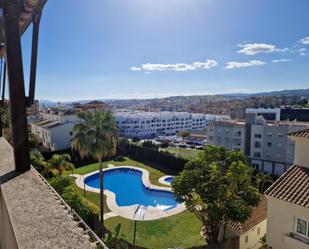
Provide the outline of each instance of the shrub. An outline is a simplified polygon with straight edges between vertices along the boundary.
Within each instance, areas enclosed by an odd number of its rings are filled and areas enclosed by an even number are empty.
[[[140,141],[140,138],[136,137],[133,137],[132,140],[132,142],[136,143]]]
[[[61,176],[53,178],[52,178],[49,183],[61,196],[66,188],[71,185],[72,185],[73,182],[71,178],[66,176]]]
[[[144,146],[140,146],[135,144],[129,143],[125,144],[123,144],[122,147],[118,148],[119,151],[122,151],[123,155],[128,156],[134,160],[150,162],[157,163],[161,165],[164,165],[165,167],[175,171],[175,173],[179,172],[183,170],[184,166],[188,161],[188,160],[183,158],[177,157],[174,155],[166,151],[160,151],[156,149],[150,148]]]
[[[121,162],[125,161],[125,157],[121,155],[119,155],[115,157],[114,160],[117,161]]]
[[[70,185],[63,189],[62,198],[66,201],[68,205],[76,211],[80,217],[88,223],[91,222],[92,213],[91,209],[84,204],[81,197],[75,192],[75,189],[73,185]]]
[[[147,141],[143,142],[142,146],[147,148],[158,149],[158,145],[155,144],[151,141]]]
[[[160,146],[162,148],[167,148],[169,146],[169,142],[167,141],[163,141]]]
[[[190,133],[187,131],[180,131],[180,133],[179,131],[177,135],[183,138],[190,136]]]

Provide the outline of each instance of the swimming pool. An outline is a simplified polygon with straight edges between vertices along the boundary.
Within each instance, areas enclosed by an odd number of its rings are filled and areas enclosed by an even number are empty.
[[[116,202],[118,206],[126,206],[137,205],[152,206],[156,208],[164,211],[172,209],[176,207],[177,203],[174,197],[172,192],[168,191],[151,189],[146,187],[143,183],[142,178],[142,172],[138,170],[127,168],[122,168],[118,169],[111,169],[104,172],[104,189],[111,191],[115,194]],[[93,188],[99,189],[99,172],[89,176],[85,180],[85,184]]]
[[[170,184],[171,184],[174,178],[173,176],[169,176],[171,177],[167,177],[163,180],[166,182]]]

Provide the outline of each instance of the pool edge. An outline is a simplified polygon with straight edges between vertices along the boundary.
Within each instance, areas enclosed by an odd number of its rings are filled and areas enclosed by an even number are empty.
[[[135,212],[138,206],[139,205],[123,206],[118,206],[116,202],[116,195],[112,192],[108,190],[104,190],[104,194],[107,196],[106,201],[108,208],[113,212],[117,214],[122,217],[132,220],[154,220],[168,217],[174,215],[178,214],[184,211],[186,208],[184,203],[176,205],[176,207],[169,210],[163,211],[151,206],[148,206],[145,215],[143,219],[137,219],[133,216],[135,216]],[[140,171],[142,174],[142,181],[145,187],[150,189],[157,190],[173,192],[172,191],[171,187],[164,187],[155,185],[150,183],[149,171],[145,169],[133,166],[113,166],[108,168],[103,169],[103,171],[107,171],[117,169],[130,169]],[[76,178],[75,183],[79,188],[84,189],[84,179],[92,175],[99,173],[99,169],[95,171],[91,172],[84,175],[80,175]],[[86,191],[98,193],[101,191],[96,188],[91,187],[85,184]]]

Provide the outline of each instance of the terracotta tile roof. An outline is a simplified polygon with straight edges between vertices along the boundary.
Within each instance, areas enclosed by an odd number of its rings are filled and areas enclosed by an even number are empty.
[[[226,225],[229,229],[233,230],[239,234],[242,234],[248,231],[261,222],[267,218],[267,199],[263,196],[261,199],[261,201],[258,206],[253,209],[250,218],[249,218],[243,223],[231,221],[228,221]]]
[[[289,133],[288,135],[291,136],[296,137],[309,138],[309,129],[306,129],[302,130]]]
[[[304,167],[296,165],[294,165],[286,172],[266,190],[265,194],[269,196],[273,197],[305,207],[309,209],[309,168]]]

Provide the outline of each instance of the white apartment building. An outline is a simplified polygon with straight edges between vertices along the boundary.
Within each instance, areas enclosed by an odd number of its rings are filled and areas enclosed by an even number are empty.
[[[245,152],[245,122],[241,121],[229,120],[231,121],[224,121],[214,122],[210,124],[209,125],[207,132],[207,138],[208,136],[207,144],[212,145],[221,146],[226,148],[229,150],[235,150]]]
[[[268,173],[279,175],[286,171],[293,162],[294,158],[294,143],[287,135],[288,133],[304,129],[309,127],[309,123],[293,122],[282,121],[278,122],[267,122],[263,117],[259,116],[255,113],[246,113],[246,121],[235,121],[235,120],[220,122],[215,122],[209,125],[208,130],[208,139],[207,143],[211,145],[215,145],[224,147],[230,150],[236,150],[244,152],[249,159],[252,166],[258,170]]]
[[[295,141],[295,156],[294,165],[275,182],[270,187],[265,193],[268,201],[267,214],[267,245],[274,249],[309,249],[309,154],[309,129],[291,133],[288,136]]]
[[[158,136],[173,135],[177,134],[180,131],[193,131],[202,130],[207,127],[208,123],[224,119],[229,119],[229,116],[211,115],[194,113],[182,112],[170,112],[166,111],[162,112],[147,112],[143,111],[121,110],[114,114],[117,123],[119,134],[122,136],[129,137],[150,138]]]
[[[61,111],[53,111],[45,112],[41,114],[41,120],[31,123],[31,132],[38,136],[42,142],[43,146],[53,151],[61,150],[69,148],[71,145],[72,134],[72,130],[74,126],[78,121],[77,115],[75,114],[74,110],[65,110]]]

